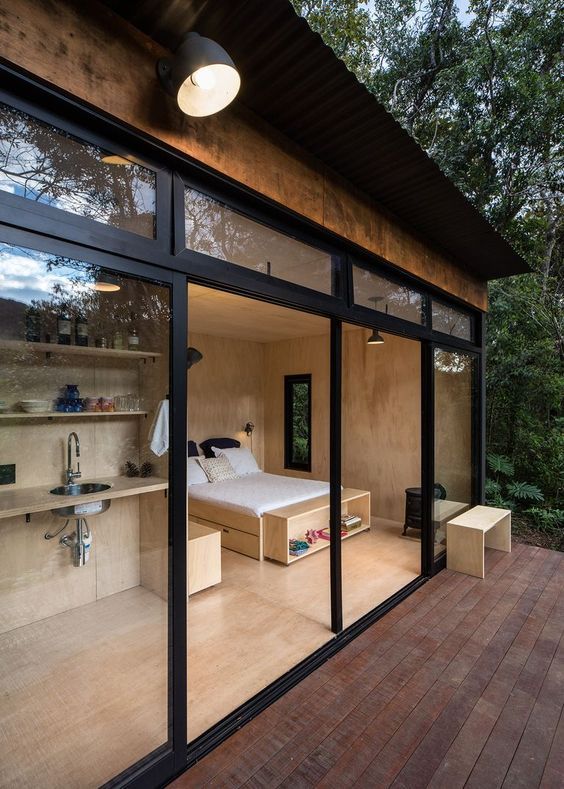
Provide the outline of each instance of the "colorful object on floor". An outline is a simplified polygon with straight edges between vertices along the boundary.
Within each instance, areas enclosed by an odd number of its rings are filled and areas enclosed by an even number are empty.
[[[289,539],[289,554],[293,556],[300,556],[307,552],[309,548],[309,543],[304,540],[296,539]]]
[[[330,527],[324,527],[326,528],[314,530],[316,529],[306,531],[305,538],[307,542],[311,545],[316,544],[319,539],[330,541]],[[341,528],[341,537],[345,536],[349,532]]]

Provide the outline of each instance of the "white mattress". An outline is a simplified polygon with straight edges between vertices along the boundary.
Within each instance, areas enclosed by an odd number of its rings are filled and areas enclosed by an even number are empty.
[[[275,475],[262,472],[258,472],[232,480],[210,483],[201,483],[190,485],[188,491],[189,498],[211,503],[220,504],[234,511],[260,517],[264,512],[329,493],[330,487],[328,482]]]

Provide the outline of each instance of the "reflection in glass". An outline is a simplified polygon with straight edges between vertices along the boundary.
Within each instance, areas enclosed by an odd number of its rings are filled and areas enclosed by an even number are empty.
[[[472,409],[476,359],[472,356],[464,353],[435,349],[434,355],[435,417],[435,489],[441,491],[441,498],[435,498],[433,506],[435,557],[446,551],[446,523],[470,507],[472,499]]]
[[[333,263],[331,255],[252,220],[204,194],[188,187],[185,191],[185,242],[187,248],[275,277],[328,294],[332,294],[332,279]]]
[[[120,158],[107,156],[102,149],[79,140],[67,133],[13,108],[0,103],[0,190],[42,203],[125,230],[151,238],[155,237],[155,201],[156,177],[153,171],[122,158],[120,163],[110,163]]]
[[[169,288],[159,284],[118,276],[120,291],[98,292],[93,287],[98,267],[82,261],[4,244],[0,246],[0,458],[15,469],[0,488],[0,727],[5,748],[0,758],[0,786],[99,786],[168,741],[168,511],[165,493],[168,477],[167,455],[156,457],[149,447],[149,429],[158,405],[168,392]],[[66,483],[96,485],[101,498],[87,503],[80,495],[64,496]],[[155,356],[149,364],[127,351],[128,336],[137,337],[139,349]],[[20,514],[6,516],[10,503],[21,503]],[[124,496],[110,499],[103,494],[119,487]],[[42,511],[26,507],[44,501]],[[146,481],[153,493],[137,487]],[[26,524],[25,512],[33,512]]]
[[[432,304],[432,326],[433,330],[445,333],[468,341],[472,341],[472,320],[470,315],[433,299]]]
[[[423,298],[420,293],[405,286],[398,284],[368,270],[353,265],[354,300],[356,304],[396,317],[422,324],[424,319],[423,312]]]

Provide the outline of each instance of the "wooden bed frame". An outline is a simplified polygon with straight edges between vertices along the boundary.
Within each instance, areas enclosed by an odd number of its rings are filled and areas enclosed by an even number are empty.
[[[222,547],[238,552],[260,561],[266,557],[287,564],[301,557],[290,557],[288,550],[288,542],[290,538],[303,536],[305,530],[326,528],[329,523],[329,493],[265,513],[261,517],[239,513],[219,504],[189,499],[189,520],[220,530]],[[370,528],[370,492],[347,488],[342,491],[342,505],[341,510],[343,514],[355,514],[361,517],[362,525],[346,536],[350,536]],[[311,553],[329,545],[329,541],[321,541],[312,547]]]

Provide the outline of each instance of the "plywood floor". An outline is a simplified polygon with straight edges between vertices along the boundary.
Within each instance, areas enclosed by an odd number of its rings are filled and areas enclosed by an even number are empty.
[[[172,784],[175,789],[222,787],[254,789],[296,788],[425,789],[559,789],[564,786],[564,554],[514,543],[512,554],[486,549],[486,576],[484,580],[445,570],[441,572]]]
[[[0,785],[24,787],[97,786],[166,741],[166,606],[160,598],[138,587],[7,633],[0,637]],[[189,689],[190,739],[198,735],[332,637],[329,627],[329,551],[322,551],[288,567],[254,560],[223,550],[223,583],[189,598]],[[366,612],[419,574],[419,544],[399,538],[401,525],[377,520],[372,529],[343,543],[344,608],[347,623]]]
[[[268,561],[260,562],[230,551],[222,550],[222,585],[198,593],[189,599],[189,648],[191,660],[189,674],[189,739],[197,736],[331,638],[330,611],[329,550],[321,551],[288,566]],[[344,624],[350,624],[419,575],[420,559],[420,543],[401,539],[401,524],[374,518],[371,530],[358,534],[342,543]]]

